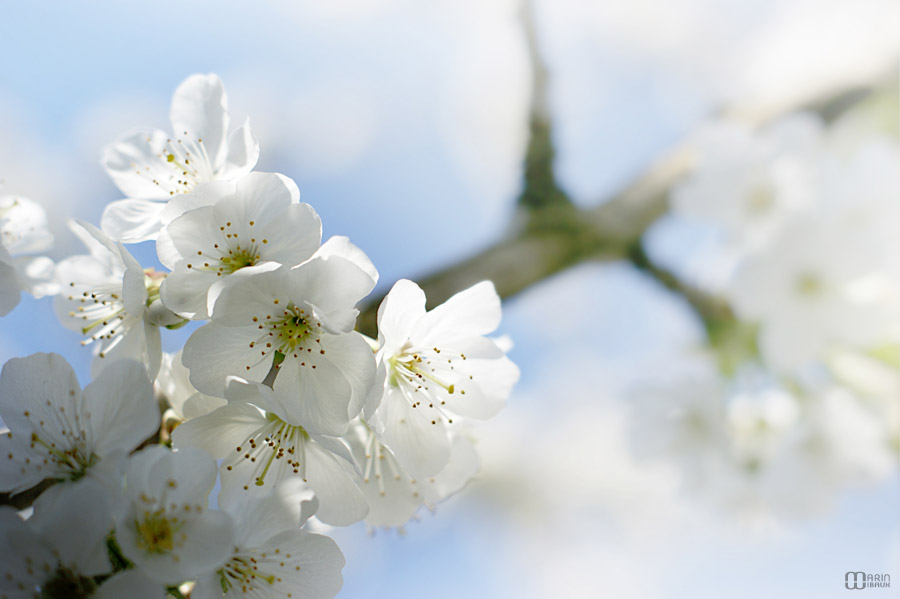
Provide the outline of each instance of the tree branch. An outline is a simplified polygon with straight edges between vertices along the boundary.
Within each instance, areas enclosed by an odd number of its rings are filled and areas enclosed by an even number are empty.
[[[714,305],[716,300],[702,297],[701,290],[687,290],[679,286],[675,277],[652,265],[643,250],[636,250],[644,231],[668,209],[668,194],[673,185],[692,168],[693,149],[689,138],[655,162],[647,171],[621,190],[590,208],[577,208],[571,205],[551,202],[530,212],[527,221],[542,220],[541,226],[518,226],[492,245],[468,258],[418,279],[431,307],[443,302],[455,293],[483,280],[493,280],[502,299],[508,298],[553,275],[586,260],[611,260],[628,259],[671,290],[685,296],[703,317],[705,305]],[[876,82],[869,86],[832,91],[827,96],[812,98],[801,104],[781,106],[782,112],[741,112],[742,119],[756,127],[794,110],[810,110],[831,121],[878,87]],[[357,325],[359,331],[373,337],[377,336],[376,320],[377,308],[384,294],[373,297],[362,306]],[[526,174],[523,184],[526,189],[534,183]],[[734,112],[720,111],[725,116]]]

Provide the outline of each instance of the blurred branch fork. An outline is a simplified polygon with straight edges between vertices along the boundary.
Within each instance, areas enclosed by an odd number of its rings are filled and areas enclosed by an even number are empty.
[[[512,227],[501,239],[474,255],[416,280],[426,293],[429,308],[442,303],[455,293],[483,280],[493,280],[501,298],[508,298],[553,275],[584,261],[609,261],[626,260],[671,291],[684,298],[703,321],[710,336],[735,320],[728,305],[721,300],[687,284],[672,273],[653,263],[642,247],[642,236],[651,224],[668,210],[668,192],[692,167],[692,144],[689,138],[664,155],[623,189],[587,208],[576,207],[555,178],[552,122],[548,105],[548,72],[542,58],[536,33],[532,2],[525,0],[522,17],[532,74],[529,138],[524,159],[523,187],[517,201]],[[838,117],[884,82],[833,89],[779,106],[727,108],[712,116],[728,119],[740,119],[754,126],[759,126],[795,110],[812,110],[828,121]],[[362,308],[357,323],[357,330],[373,337],[377,334],[377,309],[384,295],[371,298]]]

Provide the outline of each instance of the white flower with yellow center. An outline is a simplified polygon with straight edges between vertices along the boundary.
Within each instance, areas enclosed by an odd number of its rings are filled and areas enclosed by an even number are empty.
[[[105,210],[102,219],[102,229],[117,240],[128,243],[155,239],[161,226],[160,213],[170,199],[180,194],[192,192],[198,185],[214,181],[233,181],[250,172],[255,165],[259,154],[258,144],[247,123],[229,135],[230,120],[224,87],[217,75],[192,75],[175,90],[171,105],[170,116],[174,134],[168,134],[159,130],[141,130],[125,136],[104,150],[102,163],[117,186],[129,199],[111,203]]]
[[[301,423],[290,416],[293,411],[285,403],[285,396],[274,393],[269,387],[231,377],[225,393],[229,404],[203,416],[194,418],[176,428],[172,436],[176,447],[195,446],[205,450],[218,459],[222,459],[221,475],[223,490],[220,497],[248,495],[260,496],[292,480],[308,483],[321,503],[317,518],[329,524],[344,526],[361,520],[367,512],[366,503],[356,484],[359,478],[352,465],[353,459],[348,449],[341,440],[308,432]]]
[[[431,511],[440,502],[462,489],[477,472],[479,467],[479,460],[473,444],[466,436],[454,435],[450,442],[450,452],[448,464],[438,474],[421,479],[410,476],[404,469],[390,450],[379,442],[373,431],[363,421],[357,421],[346,437],[350,445],[355,460],[363,471],[360,487],[369,506],[369,511],[365,519],[366,523],[373,527],[403,527],[424,504]]]
[[[162,263],[173,271],[161,285],[161,297],[166,306],[175,312],[189,318],[206,319],[211,305],[228,276],[241,269],[266,262],[274,262],[290,266],[297,265],[311,257],[319,248],[321,241],[321,221],[310,205],[299,203],[299,192],[293,181],[280,175],[271,173],[251,173],[238,181],[232,193],[219,197],[209,193],[205,198],[210,204],[189,210],[166,225],[158,241],[158,252]]]
[[[370,389],[376,366],[370,347],[353,328],[358,311],[353,306],[374,287],[377,274],[368,259],[344,238],[332,238],[307,262],[292,268],[269,264],[268,272],[262,271],[263,266],[240,270],[230,276],[216,300],[210,323],[195,331],[185,345],[183,359],[195,387],[203,393],[221,397],[229,374],[258,382],[264,380],[277,357],[278,363],[274,391],[281,396],[286,419],[318,434],[340,435],[347,431],[350,420],[358,414]]]
[[[133,455],[126,472],[125,508],[117,516],[116,538],[123,554],[147,575],[165,584],[178,584],[213,570],[230,555],[233,544],[233,526],[230,518],[222,512],[208,509],[208,495],[216,481],[216,463],[204,451],[189,448],[174,452],[160,446],[152,446]]]
[[[58,288],[53,278],[54,263],[48,258],[30,256],[51,249],[53,238],[47,228],[46,215],[42,207],[29,199],[13,196],[0,197],[0,316],[7,314],[18,304],[21,291],[26,291],[38,298],[56,293]]]
[[[417,284],[401,279],[392,289],[379,308],[378,319],[380,349],[377,354],[379,380],[367,400],[366,416],[382,443],[391,449],[398,461],[412,477],[419,479],[435,475],[446,466],[450,458],[451,443],[448,429],[458,417],[485,419],[493,416],[502,409],[520,372],[495,342],[485,337],[498,327],[501,315],[500,300],[492,283],[485,281],[457,294],[427,313],[425,309],[425,296]]]
[[[345,563],[344,557],[335,542],[326,536],[310,533],[300,528],[307,520],[316,503],[294,485],[283,485],[278,491],[264,497],[239,496],[221,501],[222,509],[232,517],[236,524],[235,542],[232,554],[222,566],[214,572],[199,578],[191,594],[193,599],[208,599],[237,596],[258,599],[330,599],[338,593],[342,585],[341,570]]]
[[[43,480],[74,481],[93,474],[97,468],[107,469],[106,460],[115,461],[126,455],[152,434],[159,425],[159,415],[144,367],[132,361],[122,361],[110,366],[82,391],[72,369],[64,358],[56,354],[35,354],[25,358],[12,359],[5,364],[0,375],[0,415],[9,430],[0,436],[0,490],[15,492],[30,488]]]
[[[143,268],[125,248],[91,225],[83,222],[72,222],[69,226],[87,247],[91,255],[74,256],[61,261],[57,266],[57,277],[63,289],[54,302],[57,314],[64,326],[86,336],[83,345],[96,344],[93,372],[97,373],[107,363],[123,358],[136,360],[144,363],[153,379],[158,372],[162,355],[158,325],[177,325],[182,320],[166,309],[159,300],[159,286],[164,275]]]
[[[93,481],[85,481],[77,485],[67,486],[65,491],[36,507],[33,517],[24,523],[11,507],[0,507],[0,597],[36,597],[50,599],[78,599],[82,598],[111,599],[126,597],[133,599],[163,599],[165,588],[132,570],[115,575],[99,583],[95,577],[110,574],[112,567],[107,556],[106,538],[113,527],[114,506],[104,488]]]

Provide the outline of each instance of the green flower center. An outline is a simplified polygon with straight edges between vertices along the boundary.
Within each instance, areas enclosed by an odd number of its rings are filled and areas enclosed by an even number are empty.
[[[141,548],[149,553],[158,554],[164,554],[173,551],[176,547],[181,545],[183,538],[179,535],[182,524],[177,517],[170,516],[162,509],[158,509],[152,512],[146,511],[142,519],[134,521],[138,536],[138,544]]]

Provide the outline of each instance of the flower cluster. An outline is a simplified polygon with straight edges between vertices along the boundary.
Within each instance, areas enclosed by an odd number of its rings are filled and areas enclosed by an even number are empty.
[[[862,133],[852,114],[829,126],[813,115],[796,113],[757,131],[734,125],[713,126],[702,135],[695,170],[672,192],[673,211],[720,229],[724,250],[738,260],[720,292],[735,318],[731,324],[713,323],[712,349],[718,352],[723,373],[705,371],[635,395],[634,441],[639,452],[675,459],[693,489],[714,497],[719,504],[769,516],[798,516],[826,505],[839,489],[863,480],[883,479],[895,469],[900,445],[897,393],[900,275],[895,244],[900,235],[900,222],[895,218],[900,189],[897,173],[900,151],[896,138]]]
[[[364,252],[343,236],[323,240],[321,220],[313,207],[300,201],[297,185],[282,174],[253,171],[260,150],[248,123],[231,132],[223,83],[214,75],[194,75],[177,88],[171,106],[172,133],[146,129],[124,137],[105,150],[102,164],[127,198],[107,206],[99,229],[81,221],[69,225],[88,250],[55,265],[56,309],[61,322],[94,348],[93,381],[82,391],[70,366],[59,355],[39,354],[7,362],[0,379],[0,415],[8,428],[1,439],[0,490],[16,493],[49,483],[26,522],[8,508],[2,514],[0,589],[44,597],[175,596],[333,597],[340,588],[343,557],[332,539],[304,530],[309,517],[340,527],[364,520],[371,527],[403,527],[423,505],[429,508],[464,487],[479,469],[469,425],[499,413],[518,377],[518,370],[491,335],[501,320],[500,300],[491,282],[481,282],[427,312],[424,292],[412,281],[402,280],[389,291],[378,312],[378,341],[356,332],[357,304],[375,288],[379,273]],[[2,201],[3,248],[0,265],[14,267],[7,254],[43,250],[44,235],[30,203]],[[173,355],[162,352],[161,332],[198,321],[182,350]],[[161,266],[143,267],[125,245],[153,240]],[[35,266],[9,270],[18,292]],[[210,501],[218,479],[221,491]]]

